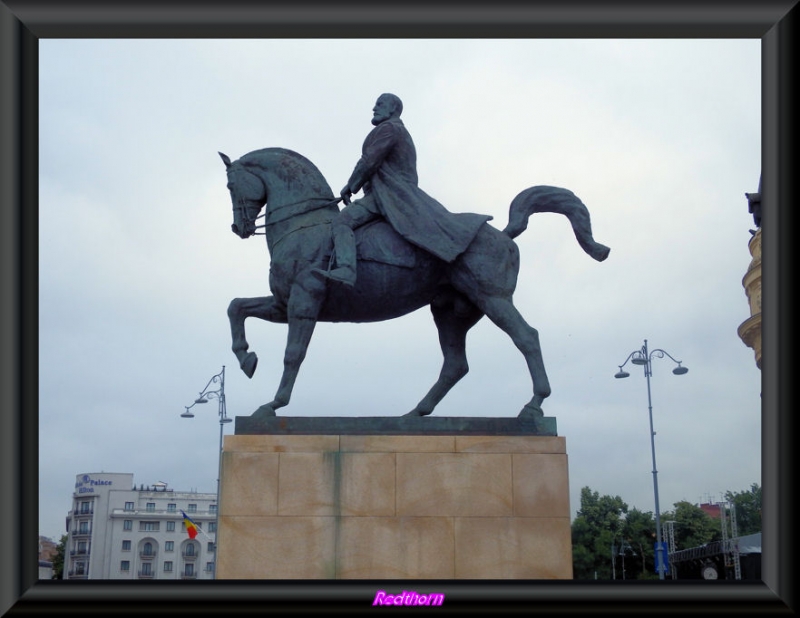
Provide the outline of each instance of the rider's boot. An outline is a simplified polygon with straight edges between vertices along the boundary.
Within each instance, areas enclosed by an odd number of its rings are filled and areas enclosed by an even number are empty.
[[[355,284],[357,276],[356,271],[356,245],[354,232],[348,225],[334,225],[333,233],[334,249],[336,268],[329,270],[313,269],[313,272],[330,279],[351,286]]]

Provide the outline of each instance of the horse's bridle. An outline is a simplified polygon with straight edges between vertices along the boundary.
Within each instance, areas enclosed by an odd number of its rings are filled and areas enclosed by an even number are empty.
[[[254,229],[253,235],[265,235],[267,231],[256,231],[284,219],[278,218],[264,223],[259,225],[255,224],[257,220],[266,217],[267,212],[257,215],[254,220],[250,218],[247,207],[249,203],[258,203],[258,200],[249,200],[240,196],[234,203],[233,208],[242,224],[248,227],[252,226]],[[273,212],[272,215],[281,210],[311,201],[325,201],[320,206],[316,206],[313,210],[330,206],[339,203],[343,198],[316,197],[318,198],[307,198],[291,203],[282,205]],[[236,169],[230,168],[229,173],[242,171],[254,176],[259,182],[263,182],[257,175],[243,167],[237,165]],[[293,215],[291,214],[283,218],[289,218]],[[237,184],[236,179],[233,184]]]
[[[266,213],[258,215],[253,219],[249,217],[248,206],[249,203],[257,204],[260,200],[251,200],[243,197],[240,197],[232,203],[234,212],[242,223],[248,228],[252,226],[256,230],[252,235],[263,235],[266,233],[256,231],[265,225],[256,225],[255,221],[265,216]],[[235,168],[232,166],[227,173],[232,173],[244,172],[253,176],[260,182],[261,181],[259,177],[240,165]],[[234,185],[240,186],[237,179],[234,179]],[[258,208],[264,205],[261,203]]]

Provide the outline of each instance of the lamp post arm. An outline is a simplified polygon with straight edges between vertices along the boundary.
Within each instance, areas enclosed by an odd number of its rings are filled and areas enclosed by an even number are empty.
[[[641,353],[641,350],[633,350],[628,356],[622,364],[618,366],[621,370],[631,359],[634,355],[637,355]]]
[[[221,387],[219,390],[224,393],[224,365],[222,371],[211,378],[204,388],[199,394],[198,398],[202,397],[213,392],[218,392],[216,391],[208,391],[208,389],[212,383],[221,382]]]
[[[218,414],[220,417],[220,422],[228,422],[223,420],[226,418],[226,406],[224,388],[224,382],[225,366],[223,365],[221,372],[213,376],[206,385],[195,400],[190,406],[185,406],[187,414],[190,409],[199,403],[205,403],[206,399],[216,397],[218,400]],[[211,385],[217,382],[221,383],[219,389],[213,390],[208,390]]]
[[[666,355],[668,357],[676,363],[680,365],[682,361],[676,359],[666,351],[662,349],[654,349],[650,354],[651,359],[654,357],[662,358]]]

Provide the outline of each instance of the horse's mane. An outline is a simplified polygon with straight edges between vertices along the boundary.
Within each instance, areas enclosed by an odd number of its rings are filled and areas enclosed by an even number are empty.
[[[245,167],[255,167],[264,170],[274,170],[279,177],[287,178],[286,174],[296,178],[300,176],[304,177],[303,185],[313,193],[320,195],[333,196],[329,185],[319,169],[309,159],[294,151],[280,147],[267,147],[247,153],[237,161]]]
[[[273,159],[280,158],[288,158],[296,162],[321,176],[319,169],[308,159],[304,156],[294,151],[280,147],[268,147],[252,151],[242,156],[238,161],[245,166],[256,166],[265,167],[271,163]]]
[[[237,162],[245,168],[256,168],[275,180],[266,188],[270,196],[266,224],[271,224],[316,210],[324,209],[339,212],[329,185],[318,168],[307,158],[294,151],[279,147],[267,147],[244,154]]]

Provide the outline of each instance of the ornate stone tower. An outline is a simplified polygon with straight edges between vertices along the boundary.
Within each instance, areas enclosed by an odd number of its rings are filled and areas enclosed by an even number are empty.
[[[746,193],[749,209],[753,216],[757,230],[751,230],[752,237],[748,244],[752,259],[742,282],[749,302],[751,316],[738,327],[738,335],[746,345],[754,350],[756,365],[761,370],[761,180],[759,180],[758,193]]]

